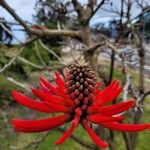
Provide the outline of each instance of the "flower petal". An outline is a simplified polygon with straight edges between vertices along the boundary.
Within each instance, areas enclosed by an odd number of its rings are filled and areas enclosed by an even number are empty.
[[[57,87],[57,88],[50,84],[49,82],[42,78],[40,78],[41,82],[49,89],[51,90],[49,91],[51,91],[55,94],[65,98],[68,98],[68,96],[65,92],[63,89],[63,93],[61,89],[60,91],[60,87]]]
[[[101,124],[103,122],[110,122],[117,121],[121,121],[126,118],[123,116],[113,116],[115,117],[104,116],[97,114],[95,115],[89,115],[87,118],[92,122],[96,124]]]
[[[32,92],[38,97],[43,100],[49,102],[61,105],[65,105],[65,99],[54,95],[50,93],[45,93],[41,91],[34,88],[32,88]]]
[[[71,135],[75,128],[72,126],[71,126],[69,130],[66,131],[64,135],[59,138],[55,143],[56,144],[62,144],[66,139],[67,141],[67,137],[68,139],[70,135]]]
[[[150,128],[150,124],[126,124],[114,122],[109,122],[111,123],[101,123],[101,125],[112,130],[115,130],[125,132],[137,132],[145,130]]]
[[[21,93],[14,90],[12,92],[12,96],[14,97],[17,102],[31,109],[43,112],[50,113],[54,112],[54,110],[50,108],[47,107],[43,102],[39,102],[30,98],[26,96]]]
[[[101,106],[106,104],[112,101],[119,95],[122,90],[122,88],[123,87],[119,86],[119,82],[115,81],[112,81],[110,85],[107,87],[101,92],[100,93],[100,94],[95,97],[95,101],[96,99],[97,101],[96,105]]]
[[[82,125],[88,133],[89,135],[92,139],[99,147],[104,148],[108,146],[108,144],[104,141],[99,138],[88,125],[86,121],[83,123],[82,124]]]
[[[51,93],[51,92],[41,81],[40,83],[40,87],[43,92],[47,93]]]
[[[57,71],[55,71],[56,80],[55,81],[58,86],[59,87],[63,89],[65,88],[65,83],[63,79],[61,77]]]
[[[67,107],[62,105],[52,104],[54,103],[49,103],[45,101],[44,103],[51,108],[57,112],[71,113],[73,110],[73,108],[71,107]]]
[[[101,84],[101,82],[98,82],[95,87],[95,95],[99,95],[101,91],[99,88],[100,88]]]
[[[129,109],[135,105],[135,100],[133,99],[131,100],[130,100],[123,102],[113,105],[106,106],[100,107],[99,107],[96,105],[94,105],[88,108],[87,111],[88,114],[97,113],[99,113],[103,115],[115,115],[123,112]]]
[[[45,79],[41,78],[40,77],[41,82],[51,91],[55,94],[59,94],[56,88],[47,81]]]
[[[47,130],[56,128],[60,126],[66,122],[70,119],[70,116],[68,115],[63,115],[59,116],[47,119],[37,120],[26,120],[12,119],[11,124],[12,122],[13,127],[18,131],[25,132],[38,132],[47,131]]]

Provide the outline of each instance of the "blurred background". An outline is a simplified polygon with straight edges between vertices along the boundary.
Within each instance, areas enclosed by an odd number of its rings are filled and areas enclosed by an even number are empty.
[[[142,122],[146,123],[150,122],[149,114],[150,114],[150,0],[58,0],[17,0],[13,1],[9,0],[0,0],[0,150],[35,150],[67,150],[68,148],[72,150],[79,150],[98,149],[92,142],[85,131],[79,126],[70,139],[60,146],[55,146],[54,141],[64,132],[68,125],[64,126],[58,130],[41,133],[27,134],[19,133],[14,131],[10,123],[11,118],[15,116],[19,118],[37,119],[50,116],[49,114],[39,113],[24,107],[15,102],[11,95],[11,90],[16,89],[28,95],[33,96],[30,90],[31,86],[39,87],[39,76],[45,77],[48,81],[53,83],[55,79],[53,72],[56,70],[64,77],[65,68],[76,60],[84,59],[89,62],[97,75],[97,79],[103,83],[103,87],[107,86],[114,79],[120,80],[120,83],[124,86],[123,91],[116,102],[124,101],[132,97],[137,100],[136,106],[126,114],[130,118],[126,121],[129,123],[138,123]],[[113,132],[109,133],[104,130],[102,138],[109,141],[109,150],[150,150],[150,144],[149,140],[150,135],[148,130],[138,134]]]

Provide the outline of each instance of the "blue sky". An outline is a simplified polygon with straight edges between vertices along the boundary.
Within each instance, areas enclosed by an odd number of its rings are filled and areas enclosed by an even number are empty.
[[[34,9],[36,0],[6,0],[6,1],[16,12],[19,16],[25,20],[33,23],[33,19],[32,15],[34,14]],[[0,8],[0,17],[5,17],[6,20],[9,21],[15,22],[14,18],[5,10],[1,7]],[[26,36],[22,33],[24,32],[16,31],[14,33],[18,39],[19,38],[22,41],[24,41],[25,37]],[[18,27],[16,26],[13,28],[17,29]],[[16,42],[15,40],[12,42]]]
[[[32,15],[34,14],[34,9],[36,0],[6,0],[6,1],[16,12],[19,16],[25,20],[33,23],[33,19]],[[90,25],[93,25],[99,22],[105,22],[116,17],[117,16],[112,13],[109,13],[104,11],[100,9],[93,18],[90,23]],[[0,17],[5,17],[8,21],[12,21],[15,22],[15,21],[11,16],[11,15],[1,7],[0,8]],[[132,15],[133,17],[137,15],[140,11],[138,7],[134,6],[132,9]],[[23,33],[18,31],[18,33],[16,30],[15,34],[19,39],[23,41],[25,38]],[[109,0],[114,2],[114,6],[115,4],[118,8],[119,10],[119,6],[120,0]],[[109,9],[109,6],[107,5],[103,6],[107,9]],[[143,0],[149,3],[150,6],[150,0]],[[86,2],[84,1],[82,0],[82,2]],[[17,28],[16,26],[15,28]]]

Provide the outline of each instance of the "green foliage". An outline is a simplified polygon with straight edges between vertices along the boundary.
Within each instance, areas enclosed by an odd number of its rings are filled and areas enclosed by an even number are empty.
[[[0,75],[0,106],[8,103],[11,101],[12,101],[11,94],[11,90],[14,89],[21,89],[19,87],[14,84],[9,82],[3,75]]]
[[[38,65],[41,65],[40,59],[37,54],[35,49],[35,45],[34,44],[30,44],[30,45],[26,47],[22,54],[22,56],[31,62]],[[46,64],[47,65],[49,65],[50,61],[54,61],[57,60],[56,57],[55,57],[49,52],[41,47],[41,45],[37,44],[38,46],[38,50],[41,56],[41,57]],[[50,47],[50,49],[56,53],[56,54],[60,56],[60,48],[58,47]],[[30,65],[26,65],[26,66],[30,72],[31,71],[37,70],[38,69]]]

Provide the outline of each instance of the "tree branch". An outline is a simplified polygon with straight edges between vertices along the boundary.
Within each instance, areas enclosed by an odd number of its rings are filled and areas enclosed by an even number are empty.
[[[19,51],[15,56],[15,57],[10,60],[8,64],[5,64],[3,68],[0,69],[0,73],[4,72],[7,68],[11,66],[13,63],[19,56],[22,52],[23,52],[24,48],[23,46]]]
[[[29,34],[33,35],[42,36],[48,36],[53,37],[64,36],[75,37],[73,38],[78,37],[80,37],[80,33],[79,31],[65,30],[51,30],[44,28],[41,30],[36,30],[31,28],[25,23],[23,19],[20,18],[22,17],[19,17],[15,11],[7,4],[5,0],[0,0],[0,5],[5,9],[13,16],[15,20],[19,22]]]
[[[88,19],[89,22],[90,20],[96,13],[103,4],[104,4],[105,0],[102,0],[98,5],[94,11],[93,12]]]

